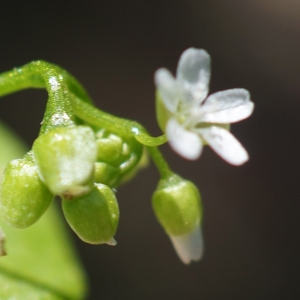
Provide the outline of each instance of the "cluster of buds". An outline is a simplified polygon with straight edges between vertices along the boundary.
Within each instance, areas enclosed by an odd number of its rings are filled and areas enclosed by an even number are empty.
[[[159,69],[155,75],[157,90],[156,106],[158,123],[165,134],[157,138],[149,136],[143,126],[136,122],[112,116],[95,108],[84,89],[70,74],[56,66],[40,61],[31,63],[13,71],[0,75],[0,96],[13,91],[13,87],[23,89],[31,81],[32,87],[46,87],[49,98],[40,134],[33,144],[32,150],[27,153],[24,158],[11,161],[7,166],[3,175],[0,193],[0,215],[6,223],[17,228],[25,228],[35,223],[47,209],[55,196],[62,198],[62,206],[65,217],[70,226],[83,241],[93,244],[116,244],[114,237],[117,229],[119,218],[119,209],[114,190],[133,177],[146,161],[145,148],[150,155],[162,176],[152,198],[153,208],[158,220],[171,240],[180,259],[186,264],[201,259],[203,251],[202,228],[202,208],[200,194],[196,186],[172,172],[157,147],[168,140],[176,152],[186,159],[194,160],[200,156],[204,145],[208,145],[227,162],[234,165],[240,165],[248,160],[248,153],[229,131],[230,124],[244,119],[251,115],[254,106],[248,91],[243,89],[234,89],[207,95],[210,77],[210,57],[205,50],[190,48],[183,53],[179,61],[176,78],[166,69]],[[0,229],[0,256],[3,251],[4,235]]]
[[[3,220],[10,225],[19,228],[25,228],[35,223],[43,214],[49,206],[55,196],[61,197],[63,210],[66,219],[70,226],[83,241],[93,244],[101,244],[106,243],[112,245],[116,244],[114,237],[117,228],[119,217],[118,203],[113,189],[135,167],[141,156],[143,146],[135,147],[139,151],[132,151],[130,144],[116,135],[108,134],[104,136],[87,126],[69,126],[52,129],[38,137],[33,144],[32,150],[22,159],[17,159],[10,162],[5,169],[0,194],[0,209]]]

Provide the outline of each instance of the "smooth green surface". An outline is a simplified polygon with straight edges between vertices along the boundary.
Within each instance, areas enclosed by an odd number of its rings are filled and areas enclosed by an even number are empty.
[[[122,139],[118,136],[114,134],[108,133],[106,131],[102,130],[96,134],[97,140],[97,160],[102,162],[106,162],[113,165],[114,163],[118,164],[118,160],[119,160],[122,153],[123,143]]]
[[[95,165],[95,174],[94,179],[96,183],[101,183],[109,186],[110,187],[114,187],[119,177],[120,173],[120,169],[116,167],[110,165],[106,163],[100,162],[96,162]]]
[[[0,279],[1,289],[0,294],[1,300],[22,300],[64,300],[68,298],[66,298],[55,293],[54,293],[48,289],[29,282],[20,278],[17,281],[15,275],[9,273],[5,273],[1,272],[0,275]]]
[[[71,249],[70,241],[54,208],[52,206],[39,221],[27,229],[16,229],[6,225],[0,219],[0,225],[6,235],[6,241],[5,248],[8,256],[0,257],[0,275],[8,280],[0,281],[0,299],[11,299],[5,296],[11,294],[18,300],[33,300],[32,295],[41,293],[41,290],[52,296],[48,299],[82,299],[85,292],[85,278],[83,274],[77,257]]]
[[[159,221],[167,233],[172,236],[183,235],[193,231],[198,226],[201,221],[201,214],[202,210],[200,205],[200,195],[198,190],[194,184],[189,181],[181,179],[180,177],[174,174],[167,179],[161,180],[156,191],[155,192],[152,199],[153,208]]]
[[[9,162],[4,172],[2,182],[0,193],[0,214],[2,218],[7,224],[17,228],[25,228],[35,223],[43,214],[49,206],[53,198],[53,196],[44,184],[42,183],[37,174],[36,167],[33,162],[26,159],[16,159]]]
[[[80,238],[87,243],[96,244],[111,243],[110,241],[113,237],[115,235],[119,219],[119,209],[116,197],[113,192],[108,186],[101,184],[97,184],[92,191],[88,194],[79,198],[75,198],[69,201],[63,199],[63,211],[67,221],[71,227]]]

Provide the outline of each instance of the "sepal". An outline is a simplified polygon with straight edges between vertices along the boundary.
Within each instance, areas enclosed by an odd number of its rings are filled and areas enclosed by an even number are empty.
[[[96,162],[95,165],[95,182],[98,183],[104,184],[110,187],[114,187],[117,183],[120,175],[120,169],[117,167],[112,166],[107,163],[101,162]]]
[[[178,255],[184,263],[188,264],[193,260],[198,260],[201,258],[203,250],[203,245],[201,231],[202,211],[200,195],[196,186],[191,182],[183,179],[177,175],[173,174],[168,177],[168,178],[160,180],[157,188],[153,196],[152,201],[154,211],[158,220],[166,232],[169,236]]]
[[[33,162],[26,159],[17,159],[10,162],[5,169],[2,180],[0,195],[0,210],[3,220],[8,224],[14,227],[21,228],[25,228],[35,223],[43,214],[49,206],[53,198],[53,196],[46,186],[41,181],[37,173],[37,169]]]
[[[105,184],[111,187],[115,188],[129,180],[142,168],[146,166],[148,161],[147,158],[147,154],[143,146],[133,138],[124,138],[110,132],[105,129],[101,129],[96,133],[97,153],[97,161],[95,164],[95,182]]]
[[[128,145],[124,145],[122,139],[118,136],[114,134],[108,132],[104,129],[102,129],[98,131],[96,135],[97,139],[96,144],[97,142],[97,160],[102,162],[106,162],[115,166],[119,165],[122,162],[124,154],[128,154],[125,148]]]
[[[38,173],[41,179],[48,187],[52,193],[69,199],[89,193],[93,186],[94,165],[97,155],[97,148],[94,133],[90,127],[84,126],[77,126],[75,127],[61,127],[51,130],[37,138],[33,145],[33,154],[35,162],[37,166]]]
[[[119,219],[119,207],[114,193],[108,186],[101,184],[95,184],[94,188],[89,194],[70,200],[63,200],[62,206],[65,217],[70,226],[81,239],[86,242],[92,244],[103,244],[116,245],[116,241],[114,239]]]
[[[156,92],[156,116],[158,124],[161,130],[164,132],[166,131],[166,127],[168,120],[172,117],[172,113],[168,110],[164,104],[160,93],[158,89]]]

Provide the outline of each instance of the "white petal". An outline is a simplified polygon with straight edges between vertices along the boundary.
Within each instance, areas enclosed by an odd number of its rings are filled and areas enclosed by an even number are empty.
[[[243,120],[251,115],[254,107],[254,103],[250,101],[250,95],[248,91],[244,89],[232,89],[215,93],[209,96],[201,107],[199,107],[199,112],[203,115],[201,118],[201,122],[224,123],[231,123]]]
[[[185,95],[184,99],[185,101],[184,106],[198,105],[199,103],[203,102],[206,97],[208,93],[208,88],[210,77],[210,56],[205,50],[201,49],[190,48],[185,50],[181,56],[178,64],[177,73],[177,79],[180,84],[183,88]]]
[[[191,233],[179,236],[170,236],[170,238],[175,249],[179,257],[182,261],[183,263],[188,264],[192,261],[196,261],[200,260],[203,254],[203,250],[204,248],[203,244],[203,240],[201,228],[198,225],[195,230]]]
[[[175,79],[171,73],[166,69],[161,68],[163,69],[158,69],[155,73],[155,83],[157,87],[163,102],[166,107],[170,112],[175,113],[177,109],[179,101],[180,94],[178,90],[178,85]]]
[[[187,130],[183,127],[174,119],[170,119],[167,124],[166,129],[166,134],[170,144],[173,150],[185,158],[191,160],[196,160],[200,155],[202,151],[202,143],[201,139],[197,134]]]
[[[227,130],[223,128],[215,126],[210,126],[212,127],[198,129],[197,131],[206,141],[212,149],[226,161],[231,164],[236,165],[240,165],[244,163],[249,159],[248,155],[246,151],[237,139]]]
[[[112,236],[111,239],[106,242],[106,244],[111,245],[109,246],[113,246],[117,245],[117,242]]]

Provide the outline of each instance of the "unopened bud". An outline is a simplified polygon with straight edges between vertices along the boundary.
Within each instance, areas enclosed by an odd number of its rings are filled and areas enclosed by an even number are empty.
[[[53,197],[53,196],[46,186],[41,181],[38,176],[35,164],[25,159],[17,159],[10,162],[7,166],[4,172],[2,182],[0,194],[0,212],[3,219],[6,223],[14,227],[21,228],[25,228],[35,223],[39,219],[49,206]]]
[[[97,133],[97,157],[98,161],[105,162],[106,162],[115,166],[117,166],[122,161],[123,157],[123,142],[121,138],[114,134],[112,134],[103,129]]]
[[[97,183],[101,183],[109,186],[110,187],[114,187],[117,182],[119,178],[120,172],[120,168],[112,166],[107,163],[101,162],[96,162],[95,165],[95,182]]]
[[[197,188],[192,182],[185,180],[174,174],[166,179],[161,180],[153,196],[152,202],[155,213],[160,223],[170,237],[170,238],[177,253],[183,262],[187,264],[194,260],[198,260],[201,258],[203,250],[203,245],[200,226],[202,215],[202,211],[199,192]]]
[[[84,126],[78,126],[74,127],[62,127],[51,130],[45,134],[37,138],[33,146],[33,153],[35,162],[38,168],[38,172],[41,179],[48,187],[52,193],[70,199],[74,197],[83,195],[91,191],[93,184],[94,165],[97,155],[97,148],[94,134],[91,128]]]
[[[67,221],[76,234],[84,241],[91,244],[101,244],[106,243],[110,245],[116,245],[116,242],[113,237],[115,235],[119,219],[119,210],[117,200],[112,190],[108,186],[101,184],[95,184],[95,186],[89,194],[70,200],[63,200],[63,211]]]
[[[97,162],[95,165],[95,182],[103,183],[111,187],[116,187],[131,179],[137,172],[139,170],[147,164],[147,152],[142,150],[145,148],[133,138],[128,138],[126,139],[110,132],[104,129],[100,129],[96,134],[98,151]]]

